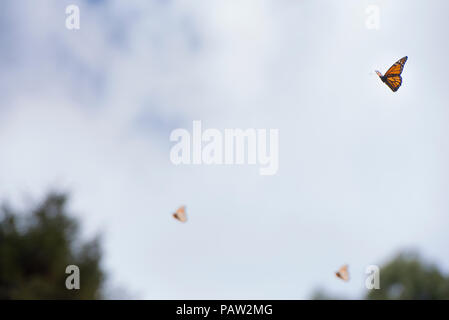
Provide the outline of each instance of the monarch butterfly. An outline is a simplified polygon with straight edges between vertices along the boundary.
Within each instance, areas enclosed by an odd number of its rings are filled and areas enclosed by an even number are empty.
[[[343,265],[335,274],[336,276],[344,281],[349,281],[349,278],[348,265]]]
[[[385,84],[394,92],[398,90],[402,83],[402,79],[401,74],[403,70],[406,61],[409,57],[405,56],[392,65],[394,66],[389,68],[387,72],[383,76],[379,71],[375,70],[376,73]]]
[[[181,222],[185,222],[187,221],[187,217],[185,211],[185,206],[181,206],[174,214],[173,212],[173,217]]]

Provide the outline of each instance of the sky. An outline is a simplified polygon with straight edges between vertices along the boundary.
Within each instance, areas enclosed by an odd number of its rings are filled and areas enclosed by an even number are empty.
[[[285,0],[112,1],[2,0],[0,16],[0,198],[21,205],[40,199],[51,189],[65,190],[71,194],[70,211],[82,221],[85,239],[99,233],[103,234],[104,260],[111,296],[147,299],[308,299],[318,287],[341,297],[358,298],[365,294],[365,267],[382,264],[401,250],[414,248],[445,271],[449,271],[449,169],[449,111],[446,73],[449,68],[447,35],[449,2],[445,1],[377,0],[314,1]],[[255,165],[174,165],[170,160],[170,133],[179,127],[191,131],[193,120],[201,120],[203,128],[279,129],[279,170],[275,175],[261,176]],[[402,87],[394,94],[373,72],[385,72],[396,60],[407,55]],[[65,8],[72,3],[80,7],[80,30],[67,30]],[[379,7],[379,29],[369,29],[366,25],[368,6]],[[333,273],[344,263],[350,264],[351,282],[343,283]],[[170,215],[181,205],[187,206],[188,223],[179,223]]]

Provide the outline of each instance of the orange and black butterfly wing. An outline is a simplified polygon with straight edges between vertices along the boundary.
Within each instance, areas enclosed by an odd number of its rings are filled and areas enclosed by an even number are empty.
[[[386,77],[400,75],[402,72],[405,64],[408,58],[409,57],[405,56],[397,61],[392,67],[390,67],[384,75]]]
[[[394,92],[395,92],[398,90],[402,83],[402,77],[399,75],[395,75],[393,76],[389,76],[385,78],[385,82],[388,87]]]
[[[344,281],[349,281],[349,274],[348,267],[347,265],[343,265],[335,274],[336,276]]]
[[[387,71],[384,76],[384,81],[390,89],[394,92],[398,90],[402,83],[402,79],[401,74],[403,70],[406,61],[407,61],[408,57],[406,56],[399,60],[391,67]]]
[[[173,217],[178,220],[182,222],[186,222],[187,220],[187,218],[185,210],[185,206],[181,206],[174,214],[173,212]]]

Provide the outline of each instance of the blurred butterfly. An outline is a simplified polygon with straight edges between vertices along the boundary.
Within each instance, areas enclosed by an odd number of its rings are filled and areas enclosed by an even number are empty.
[[[349,281],[349,278],[348,265],[344,265],[335,273],[337,277],[343,280],[344,281]]]
[[[375,70],[377,74],[383,82],[394,92],[398,90],[402,83],[402,79],[401,74],[403,70],[406,61],[407,61],[408,57],[406,56],[396,62],[393,66],[389,68],[385,74],[386,75],[382,75],[379,71]]]
[[[173,212],[173,217],[178,220],[182,222],[186,222],[187,220],[186,214],[185,211],[185,206],[181,206],[174,214]]]

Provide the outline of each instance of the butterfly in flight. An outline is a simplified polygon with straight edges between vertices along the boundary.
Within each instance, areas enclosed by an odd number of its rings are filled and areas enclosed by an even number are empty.
[[[405,64],[408,58],[407,55],[399,60],[389,68],[385,74],[386,75],[382,75],[379,71],[375,70],[377,74],[383,82],[394,92],[398,90],[402,83],[402,79],[401,74],[403,70]]]
[[[181,222],[186,222],[187,220],[187,218],[185,210],[185,206],[181,206],[174,214],[173,212],[173,217]]]
[[[344,265],[336,272],[335,273],[336,276],[344,281],[349,281],[349,276],[348,265]]]

